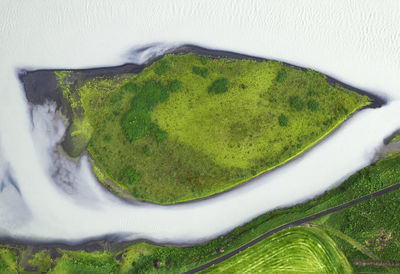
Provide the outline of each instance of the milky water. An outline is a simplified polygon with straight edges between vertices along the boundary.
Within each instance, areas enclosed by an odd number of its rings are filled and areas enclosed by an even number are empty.
[[[32,1],[0,0],[0,236],[25,240],[50,241],[77,241],[109,234],[118,234],[124,239],[144,238],[160,242],[196,242],[215,237],[269,210],[309,199],[336,185],[353,172],[369,163],[384,138],[400,127],[400,2],[394,1],[279,1],[82,1]],[[153,55],[183,43],[188,43],[280,60],[321,71],[349,84],[388,98],[388,104],[380,109],[366,109],[356,114],[323,142],[312,149],[302,157],[239,188],[206,200],[174,206],[160,206],[140,203],[126,204],[103,190],[95,180],[85,156],[77,163],[71,163],[64,157],[57,154],[55,147],[66,129],[51,102],[41,106],[28,106],[16,72],[20,69],[62,68],[83,68],[124,64],[128,62],[143,62]],[[137,50],[150,45],[148,50]]]

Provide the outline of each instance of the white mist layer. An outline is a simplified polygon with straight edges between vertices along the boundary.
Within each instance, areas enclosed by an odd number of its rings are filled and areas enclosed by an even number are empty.
[[[269,210],[307,200],[336,185],[352,173],[368,164],[385,137],[400,127],[400,46],[399,22],[400,5],[399,1],[318,1],[200,1],[92,1],[29,1],[3,0],[0,4],[0,145],[0,179],[3,186],[0,195],[0,236],[42,241],[77,241],[109,234],[120,234],[126,239],[144,238],[159,242],[183,243],[196,242],[218,236]],[[299,158],[238,188],[213,198],[186,204],[170,206],[124,203],[103,190],[94,179],[87,159],[83,158],[76,164],[55,153],[55,146],[66,128],[56,116],[52,104],[29,108],[15,71],[21,68],[78,68],[117,65],[131,61],[142,62],[155,54],[160,54],[167,48],[181,43],[188,43],[286,61],[300,66],[312,68],[332,76],[346,83],[388,98],[389,104],[379,109],[369,109],[359,112],[324,141]],[[159,41],[165,42],[143,51],[137,49]],[[67,177],[68,187],[60,187]]]

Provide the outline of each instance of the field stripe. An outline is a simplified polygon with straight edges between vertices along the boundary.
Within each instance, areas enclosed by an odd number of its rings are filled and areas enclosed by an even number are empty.
[[[265,233],[257,238],[242,246],[237,249],[230,252],[207,263],[184,273],[196,273],[207,268],[226,260],[254,245],[268,237],[276,233],[285,229],[303,224],[332,213],[343,209],[362,202],[369,199],[379,196],[392,191],[396,190],[400,188],[400,183],[396,184],[378,191],[364,196],[348,202],[329,209],[298,220],[280,226],[276,228]]]

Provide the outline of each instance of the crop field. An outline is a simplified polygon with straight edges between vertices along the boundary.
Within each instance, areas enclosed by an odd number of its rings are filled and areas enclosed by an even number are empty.
[[[277,166],[296,156],[318,141],[359,108],[369,104],[369,98],[327,82],[324,75],[311,70],[302,70],[274,61],[257,62],[252,60],[213,59],[208,57],[191,54],[169,54],[147,67],[139,74],[123,74],[115,76],[80,79],[79,72],[65,71],[55,71],[59,88],[64,98],[62,110],[71,117],[71,124],[64,139],[63,148],[71,157],[78,157],[86,148],[95,162],[94,172],[102,183],[110,187],[110,179],[118,185],[114,192],[158,203],[173,203],[205,197],[228,189]]]
[[[283,273],[351,273],[352,269],[343,253],[337,247],[334,241],[325,233],[321,230],[313,228],[299,227],[295,227],[278,233],[245,250],[225,261],[206,270],[201,273],[274,273],[278,272]]]

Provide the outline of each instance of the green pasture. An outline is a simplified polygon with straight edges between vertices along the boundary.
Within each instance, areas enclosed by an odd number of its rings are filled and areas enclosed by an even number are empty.
[[[166,204],[192,200],[205,197],[224,191],[288,161],[316,143],[358,109],[370,103],[368,98],[339,86],[330,85],[323,74],[310,70],[302,70],[274,61],[235,60],[223,58],[217,59],[191,54],[169,54],[145,68],[141,73],[80,79],[79,72],[56,71],[58,86],[64,99],[62,111],[71,117],[71,123],[63,142],[63,148],[71,157],[77,157],[87,149],[96,164],[94,172],[102,183],[113,189],[113,193],[125,193],[139,199]]]
[[[340,249],[336,246],[335,242],[322,230],[314,228],[302,227],[295,227],[280,232],[268,238],[245,250],[227,260],[204,271],[201,273],[352,273],[352,268]]]

